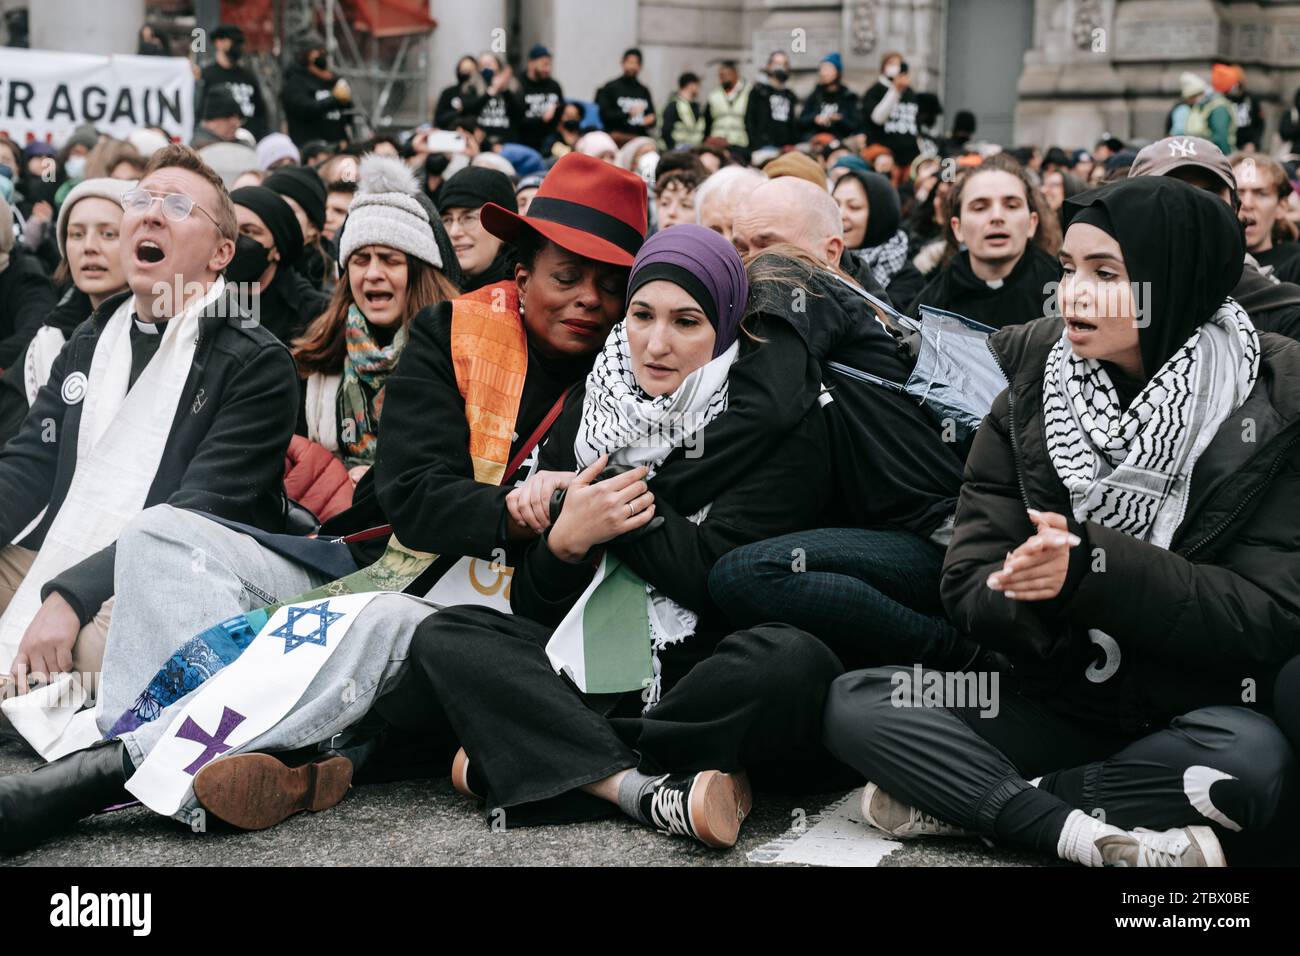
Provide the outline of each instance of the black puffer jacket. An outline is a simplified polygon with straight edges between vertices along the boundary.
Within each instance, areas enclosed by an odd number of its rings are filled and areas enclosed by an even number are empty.
[[[1300,651],[1300,396],[1300,344],[1283,337],[1263,332],[1260,378],[1244,404],[1227,418],[1194,468],[1186,515],[1167,550],[1092,522],[1079,525],[1072,517],[1066,491],[1050,461],[1045,441],[1041,382],[1048,354],[1062,332],[1059,319],[1047,318],[1001,330],[989,342],[1012,383],[982,423],[967,462],[954,535],[941,578],[943,600],[955,624],[986,645],[1012,656],[1023,692],[1076,719],[1129,733],[1142,732],[1203,705],[1256,703],[1267,708],[1276,669]],[[1070,570],[1061,596],[1049,602],[1014,602],[987,587],[986,579],[1033,531],[1026,507],[1065,514],[1084,543],[1072,550]],[[1090,628],[1112,637],[1115,647],[1089,639]],[[1115,669],[1104,679],[1103,653]]]

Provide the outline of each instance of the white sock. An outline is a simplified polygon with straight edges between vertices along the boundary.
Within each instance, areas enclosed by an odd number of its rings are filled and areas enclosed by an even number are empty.
[[[1057,853],[1061,859],[1087,866],[1098,867],[1104,865],[1101,854],[1095,845],[1096,839],[1105,835],[1125,832],[1118,828],[1104,823],[1080,810],[1076,809],[1071,811],[1066,820],[1058,842]]]

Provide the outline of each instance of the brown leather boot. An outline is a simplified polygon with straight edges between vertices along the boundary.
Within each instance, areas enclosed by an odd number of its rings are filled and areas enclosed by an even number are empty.
[[[343,799],[352,783],[353,762],[339,753],[326,753],[311,762],[291,767],[270,754],[247,753],[214,760],[201,769],[194,779],[194,793],[201,806],[219,819],[241,829],[258,830],[269,828],[302,811],[318,812],[333,807]]]

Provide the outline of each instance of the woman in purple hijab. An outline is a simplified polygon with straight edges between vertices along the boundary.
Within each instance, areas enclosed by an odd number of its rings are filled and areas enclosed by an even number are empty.
[[[748,296],[746,273],[737,251],[717,233],[684,224],[656,235],[642,246],[630,273],[625,317],[612,331],[582,389],[570,397],[541,454],[540,471],[507,499],[513,514],[540,534],[512,573],[510,615],[478,607],[445,608],[420,626],[411,648],[411,663],[431,684],[462,747],[452,764],[452,784],[469,797],[482,800],[490,822],[504,812],[509,827],[587,819],[620,811],[647,826],[722,849],[733,846],[764,774],[807,776],[810,758],[821,752],[817,737],[827,685],[842,670],[838,659],[813,635],[778,623],[733,632],[709,599],[707,577],[717,559],[739,545],[815,526],[830,490],[827,435],[818,408],[774,444],[774,453],[702,501],[656,492],[656,478],[684,457],[722,462],[728,450],[700,443],[705,426],[727,415],[729,373],[740,351],[767,347],[758,339],[738,340]],[[701,483],[686,482],[697,499]]]

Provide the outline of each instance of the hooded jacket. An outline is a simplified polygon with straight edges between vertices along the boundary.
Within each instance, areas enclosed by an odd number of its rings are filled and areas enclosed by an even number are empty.
[[[313,140],[320,140],[335,144],[347,139],[347,124],[342,112],[348,106],[331,95],[336,79],[320,79],[300,63],[292,63],[285,72],[281,99],[287,119],[290,139],[300,146]]]
[[[29,409],[26,382],[27,351],[20,358],[4,370],[0,378],[0,447],[17,433]],[[46,318],[43,326],[57,331],[66,340],[77,326],[88,318],[93,311],[89,297],[72,285]]]
[[[35,255],[15,251],[10,257],[8,266],[0,272],[0,370],[21,362],[29,343],[55,306],[57,299],[54,287]]]
[[[1232,297],[1246,310],[1257,330],[1274,332],[1295,339],[1300,339],[1300,287],[1290,282],[1280,282],[1265,276],[1252,264],[1248,262],[1243,269],[1239,283],[1233,290]]]
[[[869,212],[867,225],[862,244],[856,249],[848,250],[862,266],[863,271],[870,275],[871,269],[861,258],[864,251],[881,245],[892,239],[900,228],[901,210],[898,194],[887,178],[877,173],[849,169],[845,176],[851,176],[861,184],[867,199]],[[889,279],[885,291],[891,304],[900,307],[910,304],[925,286],[924,278],[908,256],[900,267]]]
[[[824,385],[830,399],[824,410],[832,457],[832,506],[825,520],[841,527],[890,527],[928,536],[952,513],[961,482],[961,461],[957,450],[942,441],[940,429],[913,399],[885,386],[867,383],[828,368],[830,360],[901,386],[911,371],[900,343],[876,317],[863,296],[844,281],[824,270],[808,273],[799,263],[773,255],[767,264],[778,274],[785,274],[808,292],[804,298],[791,296],[789,283],[751,280],[750,305],[741,340],[741,354],[729,373],[729,411],[701,433],[702,447],[718,449],[718,459],[710,452],[707,468],[688,458],[671,469],[681,450],[672,453],[650,487],[669,496],[683,513],[693,513],[775,453],[775,439],[790,432],[822,397]]]
[[[924,287],[906,310],[908,315],[919,318],[921,304],[952,312],[995,328],[1026,322],[1044,315],[1044,305],[1051,291],[1044,288],[1059,281],[1062,275],[1060,264],[1031,241],[1017,264],[996,290],[976,275],[971,268],[969,250],[962,250]]]
[[[603,127],[607,132],[637,135],[648,135],[654,127],[634,125],[630,121],[639,106],[641,115],[649,115],[655,112],[652,96],[648,88],[637,79],[626,75],[621,75],[602,86],[596,93],[596,102]]]
[[[1300,474],[1300,343],[1268,333],[1259,333],[1259,371],[1249,395],[1220,424],[1189,474],[1184,513],[1166,549],[1089,518],[1079,521],[1051,457],[1043,400],[1046,359],[1063,332],[1061,320],[1048,317],[992,335],[989,344],[1010,383],[981,425],[970,453],[955,530],[942,575],[941,594],[954,623],[980,642],[1010,655],[1026,680],[1025,691],[1063,714],[1125,734],[1141,734],[1197,707],[1268,701],[1276,670],[1300,650],[1300,520],[1295,507]],[[1138,177],[1068,201],[1069,207],[1117,239],[1130,280],[1142,283],[1145,310],[1137,327],[1142,379],[1111,378],[1119,395],[1147,383],[1219,308],[1237,282],[1244,255],[1244,237],[1229,208],[1208,193],[1165,177]],[[1027,508],[1063,514],[1082,543],[1071,550],[1067,576],[1056,599],[1020,603],[988,588],[986,579],[1012,550],[1034,534]],[[1195,380],[1208,385],[1214,378],[1202,369]]]
[[[823,85],[816,86],[805,102],[799,117],[799,124],[806,137],[821,132],[828,132],[837,137],[844,138],[860,131],[858,96],[842,84],[831,90]],[[828,126],[822,126],[816,123],[817,116],[829,115],[840,114],[841,119]]]
[[[779,89],[767,83],[756,83],[748,101],[746,125],[750,131],[750,148],[756,151],[763,148],[774,147],[779,148],[795,144],[800,140],[798,101],[794,93],[786,88]]]

